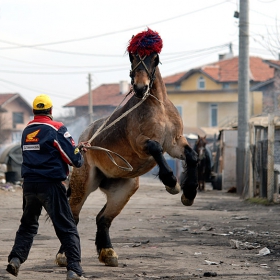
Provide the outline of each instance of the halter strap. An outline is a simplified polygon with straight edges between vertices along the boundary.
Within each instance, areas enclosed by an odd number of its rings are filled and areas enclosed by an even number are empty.
[[[139,61],[136,65],[130,72],[130,76],[132,79],[132,86],[134,83],[133,74],[138,67],[142,64],[150,79],[149,89],[150,88],[151,88],[155,79],[155,72],[156,68],[155,66],[151,73],[149,71],[144,61],[147,56],[146,54],[142,59],[141,57],[138,53],[137,56],[138,56],[140,60]]]

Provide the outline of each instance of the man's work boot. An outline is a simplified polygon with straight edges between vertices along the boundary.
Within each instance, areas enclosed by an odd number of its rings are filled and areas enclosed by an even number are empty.
[[[19,259],[15,257],[16,258],[12,258],[7,266],[6,271],[13,275],[17,277],[19,270],[21,264]]]
[[[67,274],[66,280],[79,280],[88,279],[82,276],[80,276],[71,270],[69,270],[68,269]]]

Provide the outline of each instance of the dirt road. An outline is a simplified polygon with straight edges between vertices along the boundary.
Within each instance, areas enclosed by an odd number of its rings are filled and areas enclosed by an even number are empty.
[[[141,181],[141,187],[131,199],[123,211],[114,221],[110,231],[111,236],[114,247],[119,257],[119,267],[106,267],[98,261],[94,243],[96,229],[95,217],[106,201],[104,196],[98,191],[90,195],[82,210],[78,227],[80,233],[82,249],[82,265],[85,272],[85,276],[91,279],[166,279],[183,280],[207,278],[211,276],[216,279],[247,279],[251,280],[280,279],[280,245],[279,241],[280,233],[280,205],[268,206],[252,204],[242,200],[235,194],[230,194],[223,191],[215,191],[210,189],[198,195],[192,207],[186,207],[181,204],[179,195],[173,196],[166,192],[164,186],[156,179],[143,177]],[[54,263],[54,258],[59,246],[59,242],[56,237],[52,225],[46,221],[43,214],[40,220],[39,233],[36,237],[27,262],[23,264],[17,278],[9,275],[5,270],[7,263],[7,255],[11,249],[21,214],[21,188],[16,188],[14,192],[0,190],[0,279],[39,280],[66,279],[65,268],[57,267]],[[267,254],[263,255],[259,253],[261,249]]]

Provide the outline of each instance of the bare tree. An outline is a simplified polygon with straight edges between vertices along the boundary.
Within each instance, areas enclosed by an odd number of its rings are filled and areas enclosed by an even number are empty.
[[[266,41],[262,35],[260,35],[264,41],[264,43],[263,45],[260,41],[259,43],[266,49],[277,59],[279,59],[280,57],[280,25],[277,19],[275,21],[275,26],[272,31],[267,28],[267,32]]]

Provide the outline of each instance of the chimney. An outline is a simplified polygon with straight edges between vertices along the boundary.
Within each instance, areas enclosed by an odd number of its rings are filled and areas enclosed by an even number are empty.
[[[225,54],[219,54],[219,61],[223,60],[225,56]]]
[[[126,94],[127,93],[129,88],[128,87],[128,82],[126,81],[120,81],[120,85],[119,83],[120,89],[120,94]]]

